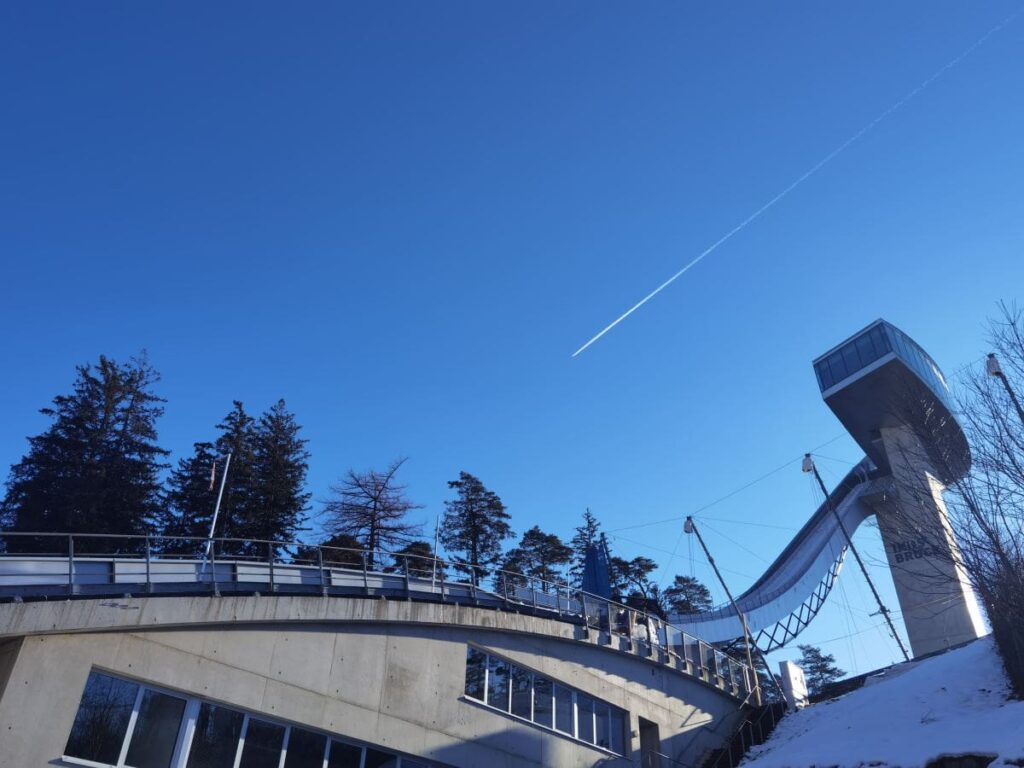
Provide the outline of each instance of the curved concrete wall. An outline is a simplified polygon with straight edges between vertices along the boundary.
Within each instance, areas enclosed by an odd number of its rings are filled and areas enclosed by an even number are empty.
[[[659,662],[603,643],[608,638],[587,637],[582,627],[536,617],[461,606],[377,600],[271,596],[232,596],[59,601],[0,605],[0,725],[0,752],[11,766],[45,766],[60,758],[89,670],[94,668],[455,766],[639,765],[638,717],[658,725],[665,754],[692,764],[718,740],[713,731],[728,735],[738,715],[738,702],[723,692]],[[467,642],[629,711],[631,754],[626,760],[473,702],[463,696]]]

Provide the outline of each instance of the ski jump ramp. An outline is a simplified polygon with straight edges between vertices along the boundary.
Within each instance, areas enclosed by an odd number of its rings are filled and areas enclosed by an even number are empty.
[[[759,579],[736,600],[759,647],[767,653],[791,642],[819,612],[842,569],[848,544],[836,516],[851,534],[870,516],[877,515],[904,622],[915,656],[950,647],[985,634],[976,599],[963,573],[941,495],[945,486],[963,477],[970,469],[970,453],[966,439],[955,417],[945,379],[935,362],[907,335],[885,320],[877,320],[813,361],[823,398],[867,455],[844,478]],[[742,625],[732,605],[705,612],[671,617],[678,626],[709,642],[725,642],[743,637]]]

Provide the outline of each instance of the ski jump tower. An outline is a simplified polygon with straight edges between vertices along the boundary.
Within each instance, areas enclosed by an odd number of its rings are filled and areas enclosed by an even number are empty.
[[[965,476],[972,462],[966,438],[954,415],[944,376],[930,356],[901,330],[880,319],[813,361],[824,400],[865,452],[874,469],[867,470],[872,484],[860,494],[861,502],[875,511],[911,647],[916,657],[980,637],[985,632],[977,601],[964,573],[942,495],[945,486]]]
[[[946,486],[967,474],[972,460],[967,441],[957,422],[943,375],[929,355],[900,329],[879,319],[813,361],[823,399],[867,455],[829,495],[827,499],[763,575],[735,601],[745,615],[757,643],[766,653],[789,643],[812,621],[830,592],[845,560],[847,541],[837,517],[851,534],[868,517],[876,514],[912,652],[917,657],[980,637],[985,631],[977,601],[961,567],[959,553],[942,495]],[[710,611],[673,617],[685,629],[713,643],[743,637],[742,626],[732,605]]]

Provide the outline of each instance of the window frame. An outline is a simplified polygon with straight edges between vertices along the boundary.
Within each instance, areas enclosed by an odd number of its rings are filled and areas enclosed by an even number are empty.
[[[626,732],[630,719],[630,712],[605,700],[558,681],[499,654],[494,654],[474,644],[467,644],[465,659],[468,672],[471,651],[482,656],[483,679],[482,683],[483,699],[479,699],[465,692],[465,683],[461,698],[492,711],[532,725],[558,736],[616,756],[628,758],[629,742]],[[492,658],[508,665],[509,708],[505,710],[488,702],[490,686],[489,673]],[[511,701],[515,669],[528,673],[530,680],[530,718],[512,712]],[[537,722],[537,699],[536,684],[538,677],[551,687],[549,706],[550,724]],[[591,741],[579,738],[579,697],[585,697],[591,701]],[[569,692],[569,711],[571,715],[571,732],[558,728],[558,689]],[[598,730],[597,723],[601,708],[606,712],[609,747],[598,744]],[[614,751],[611,747],[617,740],[612,737],[615,721],[612,713],[619,713],[623,731],[619,736],[622,752]]]
[[[182,759],[181,752],[183,741],[183,735],[186,729],[189,706],[191,699],[187,695],[155,685],[150,685],[136,679],[112,672],[103,668],[91,667],[86,679],[86,687],[90,676],[95,673],[138,686],[135,698],[116,763],[103,763],[62,753],[61,760],[69,764],[83,766],[90,768],[131,768],[125,763],[135,730],[144,694],[148,690],[184,701],[185,705],[178,728],[169,768],[176,768]],[[87,688],[82,687],[82,696]],[[81,695],[78,702],[81,708]]]
[[[204,703],[229,709],[243,715],[243,721],[231,767],[239,768],[250,721],[254,719],[282,727],[285,731],[277,768],[283,768],[287,759],[289,745],[293,728],[324,736],[325,742],[320,768],[327,768],[332,742],[338,742],[360,750],[359,768],[364,768],[368,749],[373,749],[393,755],[397,762],[397,768],[404,768],[408,763],[414,767],[440,765],[420,756],[407,757],[384,746],[364,743],[350,737],[324,731],[308,725],[292,723],[264,713],[254,713],[232,704],[193,695],[153,684],[100,667],[91,667],[88,674],[96,673],[138,686],[132,710],[116,763],[104,763],[63,754],[59,759],[61,764],[86,768],[132,768],[125,763],[135,729],[142,700],[147,690],[185,701],[170,762],[170,768],[187,768],[200,708]],[[499,712],[504,711],[487,705],[484,701],[484,705]],[[77,706],[81,707],[81,695]]]

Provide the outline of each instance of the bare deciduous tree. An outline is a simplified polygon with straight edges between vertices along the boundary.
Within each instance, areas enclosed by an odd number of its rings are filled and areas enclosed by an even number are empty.
[[[385,471],[369,470],[361,473],[350,469],[341,482],[330,487],[335,497],[325,502],[324,513],[327,517],[325,528],[334,536],[347,535],[358,541],[367,551],[367,567],[375,567],[380,549],[395,548],[407,544],[421,532],[422,525],[409,522],[406,518],[410,512],[423,507],[410,501],[406,495],[406,486],[397,483],[396,474],[405,462],[405,458],[394,461]]]

